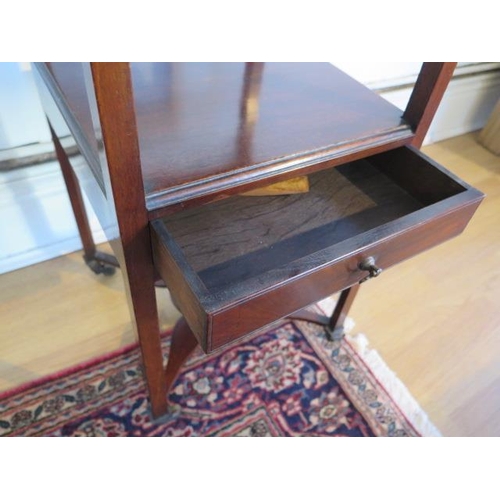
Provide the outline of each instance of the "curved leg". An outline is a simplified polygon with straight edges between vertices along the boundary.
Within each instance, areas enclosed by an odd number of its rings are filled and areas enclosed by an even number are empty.
[[[342,291],[336,305],[328,324],[327,331],[328,336],[332,340],[343,336],[344,332],[344,324],[347,317],[348,313],[359,290],[360,285],[356,284],[349,288]]]
[[[121,260],[125,286],[133,326],[138,338],[141,351],[143,368],[151,405],[151,411],[153,418],[158,418],[166,414],[168,410],[165,382],[165,373],[161,342],[156,299],[153,276],[152,262],[145,259],[133,259],[130,254],[144,243],[149,243],[147,238],[137,237],[134,247],[130,245],[124,251],[123,259]],[[149,250],[149,246],[144,245],[143,251]]]
[[[180,318],[174,327],[168,361],[165,373],[166,387],[167,396],[183,364],[198,345],[198,342],[184,318]]]
[[[318,324],[326,327],[327,336],[329,340],[334,340],[343,337],[344,324],[351,306],[359,289],[359,283],[349,288],[342,291],[336,305],[331,317],[330,317],[304,309],[292,314],[287,318],[306,321]]]
[[[83,246],[84,254],[84,260],[88,267],[96,274],[102,274],[109,276],[115,274],[115,268],[120,266],[117,260],[114,256],[97,250],[94,242],[87,215],[80,187],[79,182],[73,170],[66,153],[53,129],[49,123],[50,130],[58,161],[60,165],[64,180]]]

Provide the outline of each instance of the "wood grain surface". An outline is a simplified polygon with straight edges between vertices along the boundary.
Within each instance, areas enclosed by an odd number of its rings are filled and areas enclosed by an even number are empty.
[[[167,412],[166,389],[155,292],[155,276],[147,211],[145,206],[139,147],[137,138],[136,119],[132,98],[132,82],[128,63],[91,63],[91,68],[97,105],[106,153],[106,163],[109,170],[110,194],[116,211],[119,236],[115,244],[117,256],[125,282],[130,312],[141,349],[144,374],[148,388],[152,415],[157,418]]]
[[[242,76],[235,72],[236,65],[209,64],[218,71],[211,75],[203,73],[203,64],[189,65],[196,73],[189,78],[169,79],[167,88],[149,88],[145,95],[134,74],[134,93],[129,63],[90,63],[100,123],[96,130],[91,108],[94,132],[102,133],[121,242],[117,248],[126,283],[130,308],[139,338],[154,417],[166,413],[165,390],[154,291],[154,276],[148,220],[158,215],[156,211],[197,199],[200,204],[211,196],[222,198],[245,187],[255,188],[263,180],[283,180],[296,171],[304,174],[327,168],[327,161],[339,163],[395,148],[415,137],[399,111],[330,65],[244,63]],[[231,340],[267,324],[300,307],[342,288],[341,281],[351,285],[359,270],[351,254],[362,254],[364,248],[388,249],[379,255],[384,264],[391,265],[451,236],[463,228],[480,198],[478,193],[468,191],[417,211],[393,217],[385,224],[383,203],[375,207],[380,213],[359,219],[376,221],[378,225],[358,228],[352,233],[337,230],[356,226],[347,215],[308,230],[306,238],[300,239],[301,234],[286,235],[273,245],[291,249],[291,256],[282,250],[274,253],[262,248],[249,252],[256,259],[248,265],[247,255],[229,259],[229,265],[245,271],[227,286],[227,278],[235,273],[212,272],[218,281],[215,285],[207,275],[218,265],[200,271],[200,276],[211,292],[207,306],[203,294],[194,294],[207,317],[195,318],[209,326],[203,336],[209,350],[225,345],[226,323],[234,325]],[[68,93],[50,88],[77,141],[81,120],[68,103]],[[183,313],[193,304],[179,301],[181,285],[188,285],[183,263],[171,256],[181,271],[180,283],[167,283]],[[415,100],[417,113],[430,113],[432,98],[414,91],[410,104]],[[269,311],[268,307],[247,307],[272,296],[286,304],[286,309]],[[256,287],[256,275],[248,275],[248,268],[259,269],[262,260],[266,279]],[[347,263],[347,272],[334,273],[338,283],[332,284],[328,273]],[[158,84],[158,74],[150,69],[144,82]],[[304,254],[297,254],[302,241],[317,242],[315,247],[307,246]],[[410,125],[418,131],[426,127],[422,117],[417,126],[412,119]],[[233,105],[235,88],[238,93],[236,123]],[[398,239],[397,249],[385,247],[392,238]],[[262,238],[269,233],[265,223],[260,234]],[[285,263],[279,266],[279,254],[286,256]],[[293,288],[300,284],[307,285],[299,291]],[[335,224],[332,231],[324,230],[330,224]],[[159,273],[166,274],[166,268],[160,266]],[[155,164],[161,155],[161,167]],[[144,96],[146,107],[139,102]],[[101,179],[103,191],[108,190]]]
[[[329,63],[266,63],[254,69],[261,73],[260,78],[250,86],[248,82],[253,76],[244,63],[138,63],[132,65],[135,103],[145,187],[147,196],[183,189],[210,178],[231,176],[236,172],[263,169],[279,169],[287,160],[304,161],[318,153],[324,159],[339,146],[347,150],[358,142],[366,140],[365,148],[395,134],[410,140],[412,136],[409,126],[402,119],[403,112]],[[253,102],[253,113],[242,112],[248,99]]]
[[[411,143],[420,144],[452,73],[453,63],[426,63],[405,113],[328,63],[136,63],[131,66],[134,88],[134,105],[138,128],[146,201],[150,220],[197,203],[203,203],[225,196],[313,172],[323,167],[326,160],[340,164]],[[89,164],[104,189],[98,156],[102,145],[99,128],[95,126],[92,107],[88,101],[92,92],[86,71],[87,63],[46,63],[60,99],[60,108]]]
[[[356,284],[367,274],[358,268],[361,261],[369,255],[384,270],[461,233],[482,199],[482,194],[461,181],[442,167],[413,148],[401,148],[381,155],[311,175],[311,190],[305,194],[261,199],[236,197],[182,212],[153,222],[153,245],[157,267],[191,328],[206,351],[217,349],[238,338],[271,323],[331,294]]]
[[[207,287],[230,281],[239,281],[246,270],[259,274],[288,260],[293,260],[336,243],[422,207],[423,206],[365,160],[310,175],[310,192],[282,197],[250,198],[234,197],[202,207],[184,211],[163,219],[164,224],[182,250],[193,269],[199,272],[213,268],[210,272],[201,273]]]
[[[498,266],[500,234],[491,228],[500,227],[500,159],[480,146],[473,133],[424,148],[427,153],[488,195],[467,229],[461,236],[382,273],[380,277],[364,284],[350,312],[356,323],[353,333],[365,332],[370,343],[405,384],[444,435],[500,436],[500,358],[498,297],[500,293],[500,270]],[[5,390],[104,354],[135,340],[126,303],[122,279],[119,273],[111,277],[96,276],[82,263],[81,251],[0,276],[0,390]],[[172,326],[179,316],[165,289],[157,289],[162,329]]]

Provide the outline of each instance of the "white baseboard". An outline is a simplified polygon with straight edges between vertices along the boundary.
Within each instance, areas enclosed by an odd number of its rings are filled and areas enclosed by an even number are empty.
[[[79,250],[82,246],[59,165],[55,161],[30,168],[24,168],[0,173],[0,274],[5,273]],[[95,241],[99,244],[107,240],[87,200],[85,200],[90,223]]]
[[[65,255],[82,249],[81,238],[78,236],[65,240],[59,240],[45,247],[38,247],[26,250],[23,249],[20,253],[8,256],[0,260],[0,274],[9,272]],[[96,243],[106,242],[105,238],[100,238],[96,234],[95,239]]]
[[[58,164],[54,162],[0,173],[0,274],[11,271],[82,249],[81,244],[66,190]],[[500,97],[500,71],[463,75],[451,82],[426,139],[426,143],[434,142],[479,129],[484,126],[495,103]],[[403,110],[411,93],[411,87],[388,88],[379,82],[380,94]],[[93,211],[87,202],[90,223],[96,243],[105,242],[105,236]]]

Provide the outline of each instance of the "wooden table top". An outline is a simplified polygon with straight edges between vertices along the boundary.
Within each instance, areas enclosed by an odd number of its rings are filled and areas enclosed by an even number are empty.
[[[409,126],[402,118],[403,112],[329,63],[131,63],[135,109],[147,208],[155,218],[169,207],[188,203],[195,199],[211,199],[244,189],[246,185],[269,182],[318,169],[318,164],[330,160],[340,163],[409,143],[414,135]],[[90,145],[89,153],[96,151],[94,132],[85,87],[84,76],[80,63],[51,63],[50,69],[69,109]]]
[[[337,154],[345,154],[358,147],[367,148],[379,143],[412,136],[409,126],[402,121],[402,111],[328,63],[132,63],[132,72],[142,164],[148,207],[153,208],[178,198],[195,196],[204,190],[218,190],[229,184],[244,182],[311,162],[317,162]]]

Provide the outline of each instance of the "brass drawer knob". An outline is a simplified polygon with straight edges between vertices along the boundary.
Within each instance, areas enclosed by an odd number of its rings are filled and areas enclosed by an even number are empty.
[[[360,284],[372,278],[379,276],[383,269],[377,266],[373,257],[368,257],[363,259],[358,266],[359,270],[368,271],[370,274],[363,278],[359,282]]]

